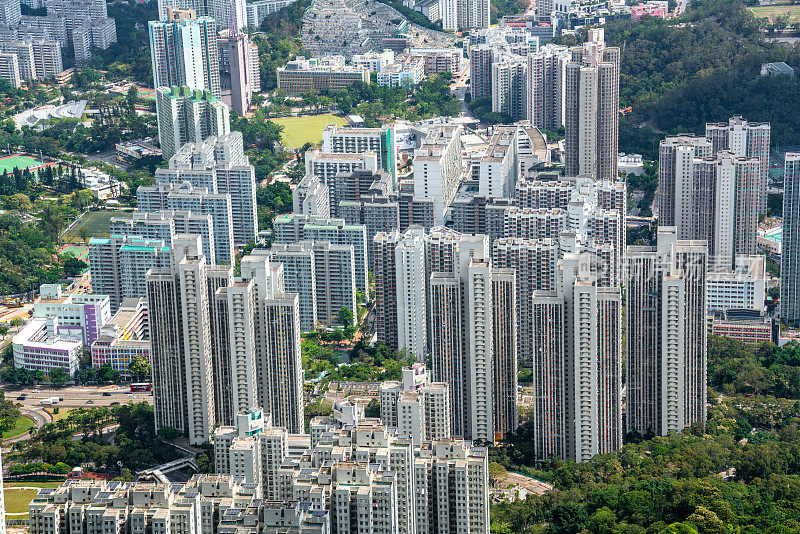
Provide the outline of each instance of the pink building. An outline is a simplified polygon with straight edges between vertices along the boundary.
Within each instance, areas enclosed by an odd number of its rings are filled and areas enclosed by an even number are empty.
[[[668,1],[652,0],[651,1],[639,4],[631,7],[632,19],[638,19],[646,14],[652,17],[666,18],[668,13]]]

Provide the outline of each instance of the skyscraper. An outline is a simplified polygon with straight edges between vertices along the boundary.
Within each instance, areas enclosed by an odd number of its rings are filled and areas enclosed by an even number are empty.
[[[491,65],[492,101],[492,111],[508,115],[513,122],[522,120],[526,118],[528,106],[526,101],[528,80],[527,61],[525,57],[514,54],[500,54],[499,58]]]
[[[242,116],[249,110],[251,102],[253,89],[251,78],[252,73],[248,63],[250,51],[250,44],[246,34],[240,34],[234,17],[231,16],[229,29],[228,44],[230,60],[231,88],[231,108]]]
[[[215,20],[219,30],[228,29],[232,14],[238,28],[243,28],[247,25],[245,0],[158,0],[159,20],[164,20],[168,18],[169,9],[193,10],[198,16],[208,17]]]
[[[567,253],[559,263],[557,286],[553,291],[534,291],[532,297],[534,413],[534,448],[538,459],[558,458],[584,462],[596,454],[611,452],[622,446],[621,390],[621,312],[622,300],[620,287],[602,287],[592,269],[593,255]]]
[[[206,188],[210,194],[222,194],[230,196],[231,210],[231,223],[234,245],[242,246],[255,242],[257,231],[255,170],[244,151],[242,132],[234,131],[215,137],[209,137],[198,143],[192,142],[184,144],[169,161],[169,167],[156,169],[156,184],[171,184],[178,187],[184,182],[190,182],[192,186]]]
[[[191,444],[206,443],[209,439],[215,423],[215,410],[213,388],[209,302],[206,277],[207,266],[201,252],[200,236],[173,239],[173,268],[149,271],[146,276],[149,312],[153,375],[155,422],[157,428],[172,427],[187,435]]]
[[[689,135],[681,135],[673,137],[668,137],[660,142],[659,149],[658,190],[657,196],[659,224],[667,226],[677,226],[679,238],[687,238],[682,235],[682,229],[688,229],[689,212],[690,200],[694,193],[692,185],[693,177],[693,163],[696,158],[706,158],[712,156],[712,145],[706,138]]]
[[[750,255],[756,253],[756,243],[759,207],[760,163],[757,157],[738,156],[729,150],[714,151],[714,143],[704,138],[684,135],[667,138],[660,143],[658,207],[660,225],[675,226],[678,239],[704,240],[708,243],[711,269],[731,271],[736,255]]]
[[[507,393],[509,382],[495,384],[495,377],[507,378],[509,364],[516,368],[516,316],[514,312],[514,276],[511,270],[492,268],[489,258],[487,237],[483,236],[456,241],[455,246],[439,250],[450,258],[443,256],[426,258],[431,270],[429,294],[431,354],[435,380],[449,383],[450,389],[451,413],[453,420],[452,433],[473,440],[493,441],[497,432],[504,432],[515,424],[516,396],[511,407]],[[451,267],[439,271],[452,259]]]
[[[726,123],[706,123],[706,137],[711,144],[713,154],[726,150],[739,157],[757,158],[760,165],[760,178],[757,191],[759,213],[766,213],[767,194],[769,174],[769,162],[771,127],[769,123],[748,122],[739,115],[735,115]]]
[[[613,180],[617,179],[620,48],[606,47],[604,41],[604,29],[590,29],[588,42],[572,50],[572,61],[566,66],[565,89],[565,168],[568,175],[588,174],[597,178]]]
[[[187,142],[200,143],[210,136],[222,136],[230,132],[229,107],[207,90],[190,90],[187,86],[157,87],[156,92],[156,111],[158,123],[159,141],[164,158],[169,159]]]
[[[406,350],[420,362],[424,362],[427,352],[426,307],[425,290],[425,253],[424,230],[420,227],[411,227],[401,235],[395,249],[396,285],[398,348]]]
[[[788,153],[785,158],[783,213],[783,232],[781,258],[780,315],[782,320],[789,324],[796,325],[800,324],[800,153]]]
[[[177,86],[187,86],[191,91],[199,90],[210,91],[217,99],[221,96],[217,39],[218,22],[209,17],[196,17],[196,12],[189,9],[176,9],[168,8],[161,20],[148,22],[152,61],[154,88]]]
[[[536,52],[527,56],[528,65],[527,108],[527,118],[535,128],[554,130],[564,124],[564,97],[566,65],[572,56],[568,48],[555,45],[546,45]]]
[[[627,429],[642,435],[664,435],[671,431],[679,432],[695,423],[706,424],[706,284],[708,248],[705,242],[678,240],[676,228],[661,226],[658,230],[656,247],[629,246],[626,259],[626,321]]]
[[[241,259],[241,281],[253,281],[254,304],[253,309],[254,338],[258,391],[258,404],[270,415],[275,425],[285,427],[290,433],[299,433],[304,429],[303,376],[300,349],[299,305],[298,294],[284,293],[283,268],[282,264],[271,264],[267,256],[248,255]]]

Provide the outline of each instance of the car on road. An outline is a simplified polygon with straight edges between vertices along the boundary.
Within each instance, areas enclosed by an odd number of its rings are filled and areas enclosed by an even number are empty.
[[[40,393],[40,390],[38,389],[34,389],[33,388],[32,393]]]
[[[94,404],[94,400],[90,399],[86,401],[86,404]]]
[[[111,392],[104,392],[103,391],[102,396],[107,397],[113,396]]]
[[[115,406],[120,404],[119,402],[115,401],[109,404],[112,406]]]
[[[24,400],[28,397],[27,396],[23,394],[24,395],[20,395],[15,399],[18,400]]]

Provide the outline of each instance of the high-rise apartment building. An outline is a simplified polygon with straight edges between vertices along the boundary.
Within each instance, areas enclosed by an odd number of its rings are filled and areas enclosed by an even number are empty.
[[[3,0],[0,4],[0,23],[7,25],[11,25],[20,23],[22,17],[21,12],[20,3],[13,0]]]
[[[13,87],[17,88],[21,86],[22,80],[20,72],[18,55],[11,53],[0,53],[0,78],[9,82]]]
[[[186,143],[201,143],[210,136],[219,137],[230,133],[229,107],[207,90],[203,91],[199,90],[193,91],[186,87],[171,86],[173,87],[157,87],[156,92],[156,111],[158,123],[159,141],[163,156],[168,160]]]
[[[171,263],[170,247],[163,240],[142,238],[134,235],[113,235],[109,238],[92,238],[89,242],[89,259],[93,293],[110,296],[110,312],[115,314],[125,298],[144,298],[147,294],[145,275],[149,269],[167,268]]]
[[[217,33],[220,23],[211,17],[196,16],[196,12],[189,9],[175,9],[169,8],[160,21],[149,21],[150,51],[151,49],[154,87],[186,86],[192,91],[208,91],[217,98],[221,96],[217,42]]]
[[[783,230],[781,260],[780,317],[789,324],[796,325],[800,324],[800,153],[788,153],[785,158],[783,213]]]
[[[473,100],[492,95],[492,67],[496,53],[493,46],[485,44],[479,44],[471,47],[470,52],[470,91]]]
[[[282,264],[272,264],[267,256],[249,255],[241,260],[241,281],[253,281],[253,345],[255,349],[258,391],[257,396],[258,404],[271,416],[273,423],[293,433],[301,433],[304,427],[303,376],[300,347],[299,300],[297,293],[285,293],[283,269]]]
[[[490,24],[490,3],[486,0],[443,0],[439,5],[440,13],[444,30],[457,31],[471,29],[488,28]]]
[[[383,424],[391,428],[397,428],[398,434],[411,436],[414,445],[419,446],[422,441],[435,441],[450,438],[450,405],[448,395],[449,389],[447,384],[440,382],[432,382],[430,374],[423,363],[416,363],[410,368],[402,369],[402,380],[383,382],[380,387],[380,419]]]
[[[178,186],[185,182],[190,182],[192,186],[206,188],[210,193],[229,195],[231,205],[231,222],[234,246],[243,246],[256,241],[257,229],[255,171],[244,151],[242,136],[241,132],[235,131],[216,137],[210,137],[199,143],[186,143],[169,160],[169,168],[156,170],[156,184],[170,184]]]
[[[216,264],[216,252],[214,238],[214,225],[211,215],[195,213],[188,211],[164,211],[144,212],[138,211],[131,213],[131,218],[121,217],[113,217],[109,224],[109,232],[111,236],[138,236],[146,239],[163,241],[164,246],[169,247],[175,235],[184,234],[196,234],[202,236],[203,252],[209,264]]]
[[[536,365],[532,358],[534,351],[533,341],[535,325],[533,311],[532,296],[535,291],[553,291],[556,287],[556,270],[559,253],[558,241],[550,238],[539,239],[500,238],[494,241],[492,253],[493,264],[498,267],[514,270],[516,277],[516,308],[518,340],[518,353],[525,363]]]
[[[735,115],[726,123],[706,123],[706,137],[712,145],[712,154],[725,150],[730,151],[736,156],[758,159],[760,167],[760,180],[758,186],[757,196],[759,200],[758,208],[760,213],[766,213],[767,193],[769,174],[769,162],[771,127],[769,123],[762,123],[748,122],[739,115]]]
[[[528,70],[528,63],[525,57],[514,54],[505,54],[501,53],[496,61],[492,63],[491,83],[492,107],[492,112],[508,115],[513,123],[526,118],[528,106],[527,102]]]
[[[232,18],[238,28],[244,28],[247,24],[245,0],[213,0],[209,1],[191,0],[158,0],[158,7],[159,12],[158,16],[159,20],[168,20],[170,17],[169,13],[170,9],[175,10],[191,10],[199,17],[207,17],[215,20],[219,30],[229,29],[229,24]]]
[[[373,246],[375,260],[372,266],[372,271],[375,281],[375,305],[376,329],[378,338],[389,347],[396,350],[399,346],[397,322],[397,309],[398,303],[397,280],[396,248],[401,236],[397,230],[386,232],[380,232],[374,237]]]
[[[366,230],[363,225],[347,225],[343,219],[324,219],[295,213],[276,217],[274,221],[275,243],[296,243],[300,241],[328,242],[332,244],[352,245],[355,259],[355,279],[356,289],[366,293],[368,285]]]
[[[207,265],[201,251],[200,236],[177,236],[173,241],[173,264],[169,269],[150,270],[146,277],[150,307],[150,328],[157,427],[171,426],[186,433],[193,444],[207,441],[214,424],[231,425],[236,413],[262,406],[271,419],[295,433],[303,429],[302,377],[298,303],[298,295],[284,293],[282,265],[272,264],[266,256],[245,256],[241,263],[241,276],[234,279],[231,267]]]
[[[285,290],[289,293],[298,293],[300,329],[304,332],[309,332],[315,330],[318,318],[317,309],[317,304],[320,299],[324,303],[329,301],[328,292],[339,292],[342,288],[326,286],[318,288],[316,284],[317,277],[316,270],[315,250],[312,242],[304,241],[305,242],[286,244],[274,243],[270,249],[255,249],[250,253],[254,255],[266,254],[272,262],[283,264]],[[323,298],[318,298],[318,292],[324,292]]]
[[[517,422],[504,420],[502,426],[496,429],[496,410],[503,414],[516,413],[516,396],[512,408],[506,409],[495,404],[499,400],[507,401],[506,392],[509,385],[495,383],[495,376],[508,376],[508,371],[496,370],[494,366],[516,366],[516,338],[513,270],[493,269],[489,260],[488,241],[485,237],[459,241],[453,249],[449,246],[442,250],[448,257],[452,251],[452,268],[442,271],[436,266],[431,267],[430,284],[430,349],[435,380],[449,383],[451,400],[452,434],[492,442],[498,433],[509,429]],[[425,258],[432,263],[450,262],[447,258],[441,256]]]
[[[172,252],[174,263],[170,269],[149,270],[146,276],[151,341],[155,420],[156,428],[169,426],[186,434],[193,445],[208,442],[216,421],[214,400],[209,299],[207,284],[207,265],[201,253],[200,236],[174,238]]]
[[[544,460],[551,458],[569,459],[577,462],[590,460],[596,454],[612,452],[622,446],[621,394],[622,390],[621,362],[622,358],[622,296],[620,287],[603,287],[593,272],[591,255],[567,253],[559,263],[556,288],[552,291],[534,291],[532,295],[534,410],[534,447],[537,458]]]
[[[418,361],[424,361],[427,353],[426,303],[425,296],[425,253],[424,230],[419,227],[411,227],[399,237],[395,250],[396,288],[398,348],[407,351]]]
[[[654,247],[629,246],[626,259],[626,340],[627,430],[642,435],[664,435],[671,431],[679,432],[695,423],[706,424],[706,287],[708,248],[705,242],[678,240],[676,228],[663,226],[658,228],[657,243]]]
[[[689,228],[691,198],[694,194],[693,182],[694,168],[694,160],[711,157],[713,152],[712,145],[706,138],[698,137],[691,135],[679,135],[661,140],[659,147],[659,159],[657,204],[659,224],[667,226],[676,226],[680,237],[685,229]]]
[[[232,17],[229,29],[228,44],[230,63],[231,87],[231,108],[242,116],[246,114],[250,108],[253,91],[252,77],[259,74],[249,69],[250,43],[246,34],[240,34],[235,23],[235,18]]]
[[[210,216],[213,228],[213,236],[216,262],[220,264],[231,264],[234,258],[233,219],[231,205],[231,196],[227,194],[210,192],[208,188],[193,186],[188,180],[176,185],[162,182],[154,186],[142,186],[137,189],[137,206],[140,211],[145,213],[169,211],[176,212],[188,212]]]
[[[565,120],[564,111],[566,65],[572,57],[568,48],[556,45],[547,45],[527,56],[528,67],[527,74],[527,118],[535,128],[554,130],[563,125]]]
[[[572,49],[572,61],[566,65],[564,106],[565,112],[565,168],[568,175],[588,174],[600,179],[617,180],[620,48],[606,47],[604,40],[604,29],[590,29],[588,41],[582,46]]]
[[[709,143],[695,138],[671,139],[662,142],[661,155],[666,167],[663,172],[664,182],[659,191],[660,196],[659,205],[667,220],[673,220],[679,239],[704,240],[709,244],[710,265],[715,270],[732,270],[736,254],[751,255],[756,252],[758,217],[760,166],[757,158],[739,157],[726,149],[711,156],[688,158],[692,152],[707,152]]]
[[[443,224],[445,211],[455,197],[460,184],[462,169],[462,160],[461,137],[463,130],[462,125],[447,125],[431,127],[419,146],[414,152],[413,166],[414,186],[413,193],[415,198],[426,198],[433,199],[435,204],[435,224],[439,225]]]

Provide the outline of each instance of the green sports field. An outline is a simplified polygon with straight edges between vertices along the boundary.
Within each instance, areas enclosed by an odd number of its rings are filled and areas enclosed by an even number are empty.
[[[336,115],[330,114],[321,115],[277,118],[271,121],[284,126],[282,137],[283,144],[290,148],[295,148],[300,147],[307,142],[314,144],[319,143],[322,139],[322,131],[328,124],[345,125],[346,123],[345,119]]]
[[[800,21],[800,5],[770,5],[766,6],[759,6],[747,7],[754,14],[756,18],[770,18],[788,15],[790,24]]]
[[[41,165],[43,162],[35,158],[24,155],[17,154],[15,155],[0,158],[0,174],[5,171],[11,173],[15,167],[23,170],[29,167],[35,167]]]
[[[88,237],[107,237],[109,234],[109,227],[110,219],[114,217],[123,217],[130,216],[130,212],[119,210],[101,210],[97,211],[91,211],[85,214],[78,223],[67,232],[64,237],[67,242],[81,241],[80,234],[82,228],[86,227],[88,231]]]

